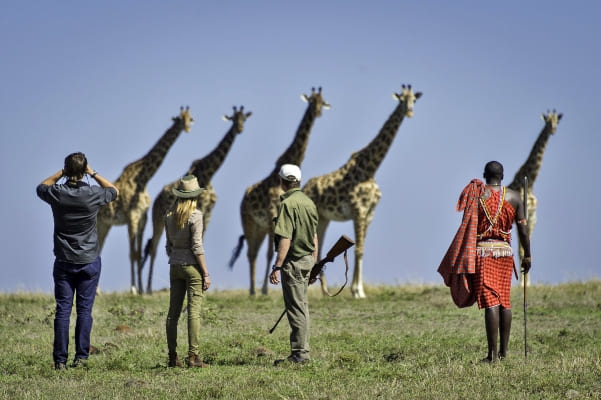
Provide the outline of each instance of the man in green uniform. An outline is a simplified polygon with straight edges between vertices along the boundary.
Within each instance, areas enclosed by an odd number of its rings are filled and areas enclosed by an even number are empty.
[[[309,360],[309,328],[310,324],[307,293],[310,271],[317,260],[318,248],[317,230],[318,214],[317,209],[313,201],[300,190],[301,172],[298,166],[291,164],[283,164],[279,173],[281,185],[284,193],[281,197],[281,202],[278,215],[275,221],[275,243],[277,254],[276,260],[270,275],[270,283],[279,284],[281,279],[286,312],[291,330],[290,337],[291,355],[286,359],[276,360],[274,364],[277,365],[285,361],[296,363],[303,363]]]

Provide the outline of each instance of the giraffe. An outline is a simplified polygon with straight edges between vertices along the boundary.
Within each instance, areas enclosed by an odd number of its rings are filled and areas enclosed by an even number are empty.
[[[224,116],[223,120],[232,121],[232,125],[225,135],[215,148],[204,157],[193,161],[185,175],[192,174],[197,177],[199,185],[205,188],[200,197],[198,207],[203,213],[203,224],[204,228],[203,235],[206,230],[210,220],[211,212],[217,200],[216,194],[210,182],[213,176],[223,163],[237,135],[243,131],[246,119],[251,116],[252,112],[245,112],[242,105],[239,110],[234,105],[232,116]],[[150,254],[150,265],[146,292],[150,294],[152,290],[151,286],[152,282],[153,268],[158,245],[164,228],[164,215],[171,206],[175,198],[171,189],[178,185],[179,179],[169,184],[165,185],[153,204],[152,211],[153,233],[152,238],[148,240],[144,253],[142,265]]]
[[[131,271],[131,292],[135,294],[143,291],[141,276],[141,250],[142,236],[146,223],[146,212],[150,205],[150,198],[146,190],[147,183],[156,172],[162,163],[168,151],[182,131],[189,132],[194,121],[189,112],[189,107],[181,107],[179,116],[173,118],[173,124],[161,137],[150,150],[142,158],[127,165],[114,183],[119,190],[118,198],[100,209],[98,215],[97,220],[99,243],[102,250],[108,232],[113,225],[128,225],[129,253]],[[136,266],[138,275],[138,282],[136,287]]]
[[[319,213],[318,236],[319,243],[323,243],[325,232],[330,221],[343,221],[352,220],[354,225],[355,241],[355,264],[351,289],[354,298],[365,298],[362,277],[364,243],[367,229],[373,218],[375,210],[381,196],[381,192],[374,178],[376,172],[387,153],[404,118],[413,116],[414,103],[422,95],[421,91],[414,93],[410,85],[402,85],[401,94],[395,93],[394,98],[400,102],[382,127],[375,138],[365,147],[359,151],[352,153],[348,162],[336,171],[308,180],[302,190],[313,200],[317,207]],[[322,272],[320,279],[323,293],[327,292],[325,277]]]
[[[525,175],[528,179],[527,202],[528,235],[531,237],[537,221],[536,211],[538,203],[533,191],[534,184],[542,165],[542,161],[546,146],[550,136],[556,132],[557,126],[563,115],[554,110],[541,115],[544,124],[543,128],[534,144],[526,161],[519,169],[516,173],[513,180],[507,187],[520,192],[523,197],[523,184]],[[525,285],[530,286],[530,274],[527,274]],[[523,249],[520,244],[519,249],[520,261],[523,256]],[[520,285],[524,285],[523,279],[520,279]]]
[[[280,166],[285,163],[300,165],[303,161],[310,133],[315,119],[321,116],[322,109],[329,109],[330,105],[323,99],[321,86],[317,91],[313,87],[310,96],[304,95],[300,96],[308,105],[291,144],[277,160],[274,168],[266,178],[248,187],[242,200],[240,208],[243,231],[229,264],[231,269],[242,248],[245,238],[247,243],[247,257],[250,264],[250,295],[255,295],[255,282],[256,260],[257,254],[266,235],[268,236],[267,265],[261,291],[266,295],[268,291],[267,282],[270,265],[274,253],[273,244],[273,220],[276,216],[280,201],[281,189],[278,174]]]

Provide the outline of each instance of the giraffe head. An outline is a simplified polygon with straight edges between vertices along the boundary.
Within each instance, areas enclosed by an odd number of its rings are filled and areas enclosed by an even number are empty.
[[[310,97],[304,94],[300,96],[302,99],[310,104],[315,109],[315,113],[316,117],[320,117],[322,109],[329,109],[331,108],[330,104],[325,101],[321,94],[323,88],[319,87],[317,92],[313,86]]]
[[[182,129],[186,132],[190,132],[191,126],[193,125],[194,121],[193,117],[190,115],[189,110],[189,106],[184,107],[182,105],[180,108],[180,112],[179,116],[171,118],[174,122],[179,121],[182,125]]]
[[[243,130],[245,120],[253,114],[250,112],[244,113],[244,106],[240,106],[239,111],[236,106],[233,106],[233,112],[232,116],[223,115],[224,120],[233,122],[233,129],[238,133],[242,132]]]
[[[401,103],[404,107],[404,115],[410,119],[413,115],[414,102],[422,96],[422,92],[418,92],[414,93],[412,89],[411,85],[404,85],[403,83],[401,93],[394,93],[393,97]]]
[[[542,113],[541,117],[545,123],[545,126],[549,129],[551,134],[554,134],[557,128],[557,126],[563,115],[562,113],[557,114],[556,110],[551,111],[553,112],[547,111],[547,115],[543,114]]]

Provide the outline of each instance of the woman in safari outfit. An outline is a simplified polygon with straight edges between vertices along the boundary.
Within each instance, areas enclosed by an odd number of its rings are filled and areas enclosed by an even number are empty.
[[[198,196],[204,189],[200,188],[196,176],[188,175],[183,177],[172,191],[176,198],[172,208],[165,217],[166,237],[166,251],[169,258],[170,270],[170,303],[166,323],[166,332],[169,355],[168,367],[184,367],[183,363],[177,357],[177,327],[184,300],[187,294],[188,348],[188,367],[208,367],[199,356],[200,314],[203,294],[210,286],[210,279],[205,259],[202,237],[203,231],[203,214],[197,207]]]

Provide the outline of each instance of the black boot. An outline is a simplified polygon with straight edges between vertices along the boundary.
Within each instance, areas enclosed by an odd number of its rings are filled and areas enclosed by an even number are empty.
[[[179,359],[177,355],[177,353],[169,353],[168,367],[184,367],[184,365]]]
[[[496,307],[485,308],[485,324],[487,337],[488,349],[488,356],[480,361],[484,362],[488,362],[489,363],[496,362],[498,358],[497,355],[497,342],[499,330],[499,310],[500,306],[494,306]]]
[[[512,313],[511,309],[501,308],[500,313],[500,342],[499,359],[504,359],[507,355],[508,343],[510,335],[511,326],[512,320]]]

